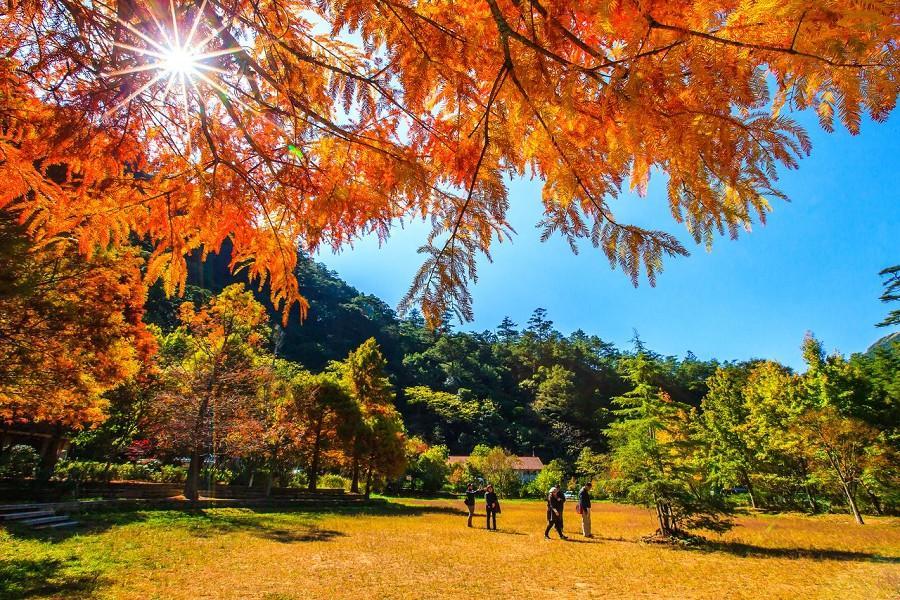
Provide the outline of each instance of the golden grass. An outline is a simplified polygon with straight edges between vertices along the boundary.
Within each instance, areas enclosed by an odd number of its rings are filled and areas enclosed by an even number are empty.
[[[320,513],[257,512],[240,509],[216,509],[193,515],[172,511],[99,514],[81,533],[44,535],[15,530],[0,533],[0,597],[197,598],[258,598],[270,600],[326,598],[713,598],[900,598],[900,519],[871,518],[865,527],[856,526],[848,516],[759,515],[739,517],[737,527],[704,550],[685,550],[639,543],[639,538],[655,529],[650,512],[636,507],[599,503],[594,511],[595,540],[581,539],[575,513],[568,506],[566,528],[573,541],[543,540],[543,503],[505,501],[498,533],[466,528],[459,501],[403,500],[381,510]]]

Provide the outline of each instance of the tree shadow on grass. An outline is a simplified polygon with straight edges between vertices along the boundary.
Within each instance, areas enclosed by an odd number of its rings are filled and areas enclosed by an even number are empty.
[[[81,523],[78,527],[62,529],[35,529],[16,523],[5,524],[7,531],[15,538],[57,543],[76,535],[92,535],[101,534],[111,529],[144,522],[148,527],[180,528],[197,537],[210,537],[221,533],[245,532],[255,536],[285,543],[319,541],[326,541],[345,535],[339,531],[322,529],[315,522],[326,516],[395,517],[409,517],[430,514],[444,514],[465,517],[468,512],[456,507],[427,505],[410,505],[373,499],[370,503],[341,506],[280,505],[251,507],[194,508],[187,504],[176,508],[154,508],[114,507],[72,516]],[[287,524],[283,517],[296,517]]]
[[[91,598],[103,583],[99,573],[86,573],[69,570],[77,561],[63,561],[56,559],[33,560],[29,559],[13,559],[11,560],[0,560],[0,600],[9,600],[27,598],[38,596],[50,596],[68,598]]]
[[[305,519],[287,523],[275,517],[293,513],[283,510],[256,511],[248,509],[233,510],[207,509],[195,509],[173,510],[159,510],[106,511],[75,516],[81,526],[64,529],[33,529],[23,525],[11,523],[5,527],[13,538],[39,541],[54,544],[65,540],[75,535],[87,536],[101,534],[111,529],[142,522],[150,529],[170,528],[181,530],[194,537],[207,538],[222,534],[242,532],[258,537],[283,543],[325,541],[344,535],[339,531],[321,528],[315,522],[320,515],[310,512]]]
[[[706,552],[723,552],[742,557],[755,558],[770,558],[828,560],[855,562],[870,562],[894,564],[900,564],[900,558],[871,553],[820,548],[798,548],[766,547],[738,542],[711,541],[707,540],[695,550]]]

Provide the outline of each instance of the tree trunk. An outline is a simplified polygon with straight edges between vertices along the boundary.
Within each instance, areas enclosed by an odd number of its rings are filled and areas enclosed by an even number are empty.
[[[372,477],[372,472],[371,461],[366,470],[365,496],[367,500],[370,498],[371,485]]]
[[[812,513],[819,513],[819,508],[812,493],[808,484],[804,484],[804,489],[809,506]]]
[[[880,515],[884,515],[882,504],[879,497],[873,492],[871,490],[868,486],[864,486],[864,489],[869,500],[872,504],[876,514]]]
[[[666,537],[671,536],[677,531],[672,521],[670,508],[668,504],[663,502],[657,502],[656,506],[659,528],[659,534]]]
[[[191,453],[190,460],[184,491],[184,496],[193,503],[199,499],[199,481],[201,466],[202,455],[199,449],[195,448]]]
[[[358,452],[355,451],[353,457],[351,486],[350,491],[353,493],[359,493],[359,479],[360,469]]]
[[[203,421],[209,405],[209,392],[201,400],[194,427],[194,433],[192,442],[194,447],[191,452],[190,461],[187,477],[185,482],[184,495],[187,499],[193,502],[197,501],[199,497],[199,480],[202,456],[201,449],[201,438],[203,427]],[[213,385],[211,382],[208,386],[208,392],[212,391]],[[214,370],[213,381],[215,376]]]
[[[743,482],[748,491],[748,495],[750,500],[751,506],[753,509],[757,509],[758,507],[756,496],[749,474],[743,471],[742,476]]]
[[[842,482],[843,487],[852,513],[857,524],[863,525],[864,521],[856,503],[855,494],[849,483]]]
[[[308,491],[314,491],[317,489],[317,484],[320,456],[322,420],[320,419],[317,425],[314,441],[313,451],[308,472]]]
[[[63,429],[61,424],[57,424],[54,429],[52,436],[44,447],[40,463],[38,475],[38,482],[43,483],[48,482],[53,473],[55,466],[58,461],[58,454],[61,446]]]

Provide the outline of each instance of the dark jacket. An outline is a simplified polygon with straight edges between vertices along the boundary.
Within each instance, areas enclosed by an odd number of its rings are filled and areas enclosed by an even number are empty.
[[[499,512],[499,502],[497,494],[494,492],[486,492],[485,495],[486,508],[490,511],[494,511]]]
[[[547,504],[547,512],[548,520],[551,520],[555,518],[561,518],[564,510],[565,496],[560,492],[548,495]],[[558,511],[558,516],[552,511],[554,510]]]
[[[591,501],[590,492],[586,486],[580,489],[579,494],[579,504],[582,509],[589,509],[591,506]]]
[[[484,490],[467,490],[465,493],[465,498],[464,503],[468,506],[474,506],[476,503],[476,495]]]

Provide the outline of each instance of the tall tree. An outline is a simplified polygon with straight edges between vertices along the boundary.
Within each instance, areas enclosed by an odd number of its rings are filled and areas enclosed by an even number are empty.
[[[611,446],[609,488],[631,501],[655,507],[658,524],[658,535],[665,538],[681,535],[686,528],[699,527],[717,529],[726,528],[731,524],[722,517],[726,507],[708,489],[696,465],[697,442],[693,434],[689,407],[673,400],[657,383],[662,375],[659,365],[640,352],[634,357],[625,361],[623,366],[627,378],[633,386],[632,390],[613,400],[620,408],[614,412],[620,418],[607,429]]]
[[[324,455],[337,453],[342,457],[352,456],[354,449],[355,436],[361,427],[361,417],[359,405],[354,401],[343,382],[333,373],[310,374],[301,372],[292,381],[293,410],[288,415],[299,427],[299,435],[296,442],[302,453],[304,467],[307,477],[309,490],[316,490],[318,483],[318,478],[322,470]]]
[[[269,337],[266,330],[267,316],[264,309],[242,285],[233,285],[226,288],[207,305],[196,309],[192,303],[183,303],[180,308],[181,327],[161,341],[161,358],[164,382],[163,390],[157,397],[149,418],[156,438],[162,446],[187,453],[190,461],[184,494],[188,499],[197,500],[199,493],[199,477],[203,460],[209,453],[216,454],[224,450],[230,434],[238,428],[246,426],[249,419],[262,418],[255,410],[259,390],[271,377],[271,361],[259,359],[265,355],[265,345]]]
[[[148,278],[162,277],[171,293],[185,283],[185,256],[195,250],[213,251],[228,237],[234,244],[232,263],[267,281],[275,302],[305,306],[294,273],[298,248],[340,247],[367,231],[385,238],[396,221],[431,215],[433,229],[422,248],[425,260],[403,305],[420,302],[427,320],[435,325],[449,308],[461,317],[472,317],[467,282],[475,277],[475,257],[511,234],[504,176],[531,170],[544,181],[544,238],[559,233],[574,247],[587,240],[636,282],[642,270],[653,283],[665,257],[688,254],[675,235],[620,221],[612,202],[626,183],[643,194],[654,169],[666,173],[671,214],[699,244],[711,245],[716,233],[733,237],[769,212],[779,163],[791,169],[810,151],[809,139],[785,109],[814,109],[824,130],[832,130],[836,114],[851,133],[858,133],[864,110],[876,121],[886,120],[898,97],[896,8],[893,3],[856,1],[648,0],[642,2],[466,0],[426,3],[409,0],[285,0],[271,4],[252,0],[84,3],[25,0],[10,4],[0,23],[1,156],[0,207],[13,206],[27,218],[38,218],[32,233],[43,240],[69,230],[85,247],[110,241],[123,244],[131,231],[154,242]],[[45,179],[48,167],[67,164],[61,184]],[[347,31],[361,38],[357,48],[348,45]]]
[[[386,373],[387,363],[374,338],[370,338],[350,353],[344,361],[333,364],[332,368],[338,373],[351,396],[358,404],[362,418],[353,445],[351,467],[351,491],[359,492],[360,461],[364,456],[370,456],[372,448],[383,440],[377,439],[393,416],[388,417],[389,408],[393,412],[394,391]]]
[[[802,440],[792,433],[795,421],[809,406],[803,390],[803,381],[785,367],[773,361],[763,361],[755,365],[749,373],[742,392],[747,413],[745,438],[756,464],[757,492],[762,486],[770,498],[791,506],[796,496],[800,495],[810,511],[817,512],[819,508],[816,498],[816,481],[808,455],[803,452]]]
[[[79,429],[99,424],[108,416],[108,401],[104,394],[148,366],[155,347],[153,338],[142,323],[144,290],[140,270],[142,262],[134,249],[96,249],[83,256],[73,241],[64,237],[36,245],[27,233],[31,223],[20,223],[6,210],[0,212],[0,343],[0,425],[41,422],[53,426],[53,438],[42,458],[44,477],[55,460],[64,429]]]
[[[504,316],[497,328],[497,334],[500,340],[505,343],[509,343],[515,339],[519,334],[516,323],[508,316]]]
[[[701,402],[702,435],[710,461],[713,477],[723,486],[741,485],[747,488],[752,508],[756,508],[760,505],[761,499],[755,490],[753,479],[756,469],[756,460],[748,438],[747,422],[749,415],[743,396],[743,389],[746,384],[749,370],[747,366],[720,367],[708,381],[708,392]]]

